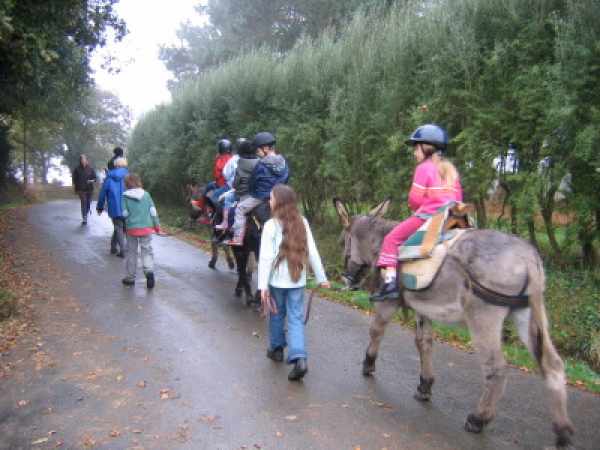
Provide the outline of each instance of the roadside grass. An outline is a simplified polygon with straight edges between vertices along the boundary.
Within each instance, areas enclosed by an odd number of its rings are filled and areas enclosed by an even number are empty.
[[[549,266],[546,271],[547,277],[546,305],[548,312],[553,340],[565,360],[566,372],[570,384],[600,394],[600,376],[592,367],[600,368],[600,293],[596,286],[600,285],[600,272],[583,272],[576,270],[567,271]],[[332,290],[318,289],[313,279],[309,279],[308,288],[316,289],[320,296],[366,312],[373,311],[367,291],[351,291],[343,290],[343,284],[336,281],[342,272],[341,259],[343,244],[339,239],[341,228],[332,214],[323,223],[313,224],[313,230],[327,272],[332,280]],[[512,324],[507,324],[505,331],[505,341],[503,350],[508,363],[524,371],[537,372],[537,365],[527,350],[518,340],[517,334]],[[172,229],[175,234],[188,229],[188,211],[186,207],[158,200],[157,206],[162,225]],[[465,326],[434,323],[434,331],[436,338],[466,351],[473,351],[469,332]],[[393,319],[404,326],[415,328],[414,313],[399,311]],[[201,226],[185,232],[201,240],[208,240],[210,236],[208,228]],[[597,366],[591,364],[598,357]]]

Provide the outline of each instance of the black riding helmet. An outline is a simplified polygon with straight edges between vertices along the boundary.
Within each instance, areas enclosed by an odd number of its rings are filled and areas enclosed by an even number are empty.
[[[276,142],[275,136],[272,134],[268,132],[260,132],[255,135],[255,136],[253,140],[253,145],[255,148],[259,148],[263,146],[274,146]]]
[[[239,138],[237,141],[237,150],[239,155],[242,156],[248,156],[252,155],[256,153],[256,149],[252,145],[251,141],[245,138]]]
[[[218,141],[217,146],[217,147],[219,154],[230,153],[231,153],[232,149],[232,145],[230,141],[227,139],[222,139]]]

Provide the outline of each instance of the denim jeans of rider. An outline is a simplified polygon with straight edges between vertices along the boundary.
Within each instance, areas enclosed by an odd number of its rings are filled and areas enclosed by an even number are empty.
[[[304,287],[298,288],[280,288],[269,286],[270,294],[275,301],[277,306],[277,314],[271,314],[269,320],[269,327],[270,349],[272,350],[278,347],[284,348],[288,346],[288,353],[287,362],[292,363],[299,358],[307,358],[307,353],[305,347],[304,324]],[[285,326],[287,316],[287,340],[285,333]]]

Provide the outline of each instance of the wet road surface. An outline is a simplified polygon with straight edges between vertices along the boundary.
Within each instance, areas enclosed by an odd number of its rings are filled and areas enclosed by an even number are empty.
[[[500,403],[497,417],[480,436],[463,432],[464,417],[475,408],[481,389],[481,376],[476,356],[437,342],[434,346],[435,383],[433,401],[423,404],[412,399],[418,380],[418,360],[412,332],[392,323],[383,342],[375,378],[361,376],[361,364],[368,339],[369,316],[348,307],[316,298],[307,332],[309,371],[303,383],[287,382],[289,367],[266,359],[266,324],[255,311],[233,296],[236,277],[220,260],[217,272],[207,268],[208,256],[200,250],[173,237],[154,237],[157,285],[153,291],[147,290],[142,276],[132,289],[121,285],[125,262],[108,253],[112,226],[106,216],[93,216],[86,227],[80,227],[78,201],[60,201],[31,207],[28,218],[36,242],[53,256],[56,272],[49,276],[41,267],[38,276],[54,289],[46,305],[36,309],[40,331],[28,347],[2,358],[21,358],[28,371],[0,382],[0,449],[59,448],[154,449],[463,449],[541,449],[554,443],[542,379],[511,369],[505,396]],[[569,410],[577,429],[576,448],[600,450],[600,397],[569,388]]]

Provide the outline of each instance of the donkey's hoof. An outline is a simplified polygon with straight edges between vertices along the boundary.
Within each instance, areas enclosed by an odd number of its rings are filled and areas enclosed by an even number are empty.
[[[429,379],[423,378],[421,375],[420,379],[420,383],[414,396],[415,399],[422,402],[430,401],[432,394],[432,386],[434,382],[433,378]]]
[[[568,425],[560,426],[553,424],[553,429],[556,436],[556,441],[555,448],[561,450],[565,450],[574,448],[572,444],[572,437],[574,434],[574,430],[572,425]]]
[[[474,414],[469,414],[465,423],[465,431],[473,433],[481,433],[486,425],[489,423],[489,419],[483,419],[478,416]]]
[[[367,377],[372,375],[375,371],[375,365],[376,357],[372,357],[367,354],[363,362],[362,374]]]
[[[216,261],[211,259],[208,264],[208,267],[211,269],[215,269],[216,267]]]

